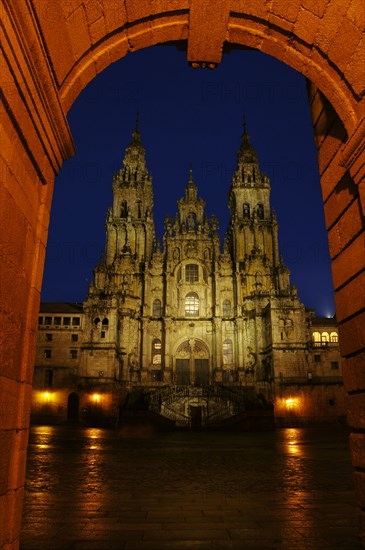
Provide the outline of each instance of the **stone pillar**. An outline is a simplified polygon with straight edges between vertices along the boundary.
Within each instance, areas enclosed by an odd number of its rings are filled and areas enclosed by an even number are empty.
[[[2,340],[0,347],[1,457],[0,548],[18,548],[21,521],[34,359],[38,312],[54,178],[61,166],[62,160],[73,154],[73,144],[66,120],[59,103],[58,93],[50,73],[44,50],[41,45],[27,3],[5,2],[2,15],[7,31],[2,42],[4,49],[4,62],[1,69],[4,86],[4,109],[1,116],[4,129],[1,138],[2,181],[0,198],[1,212],[0,233],[2,238],[1,249],[0,305],[1,317],[0,336]]]

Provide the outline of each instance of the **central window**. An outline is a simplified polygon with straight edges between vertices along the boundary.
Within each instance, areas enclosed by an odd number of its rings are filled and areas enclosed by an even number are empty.
[[[200,316],[199,315],[199,298],[197,294],[193,292],[191,292],[186,295],[185,300],[185,316],[190,317]]]
[[[199,278],[198,271],[198,265],[196,264],[187,264],[185,268],[185,278],[186,282],[192,283],[194,282],[198,282]]]

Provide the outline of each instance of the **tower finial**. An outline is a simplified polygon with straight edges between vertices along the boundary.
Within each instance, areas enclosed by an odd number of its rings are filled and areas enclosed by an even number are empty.
[[[244,113],[243,115],[243,126],[244,134],[248,133],[247,132],[247,128],[246,117]]]

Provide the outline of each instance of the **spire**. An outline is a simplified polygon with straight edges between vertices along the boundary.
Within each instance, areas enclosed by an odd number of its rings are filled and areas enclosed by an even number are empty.
[[[191,201],[192,200],[196,200],[197,196],[197,187],[194,182],[192,168],[191,164],[189,170],[189,177],[188,182],[186,188],[186,196],[187,200]]]
[[[146,173],[145,149],[141,142],[141,134],[139,128],[139,113],[137,113],[136,118],[135,128],[132,133],[132,137],[131,141],[129,145],[125,150],[125,156],[123,160],[125,174],[129,179],[129,174],[133,174],[133,178],[137,173],[140,175]]]
[[[258,164],[258,159],[257,154],[250,141],[250,135],[248,134],[246,120],[244,115],[243,120],[243,133],[241,137],[241,144],[238,153],[238,162],[241,164],[245,163],[249,163]]]

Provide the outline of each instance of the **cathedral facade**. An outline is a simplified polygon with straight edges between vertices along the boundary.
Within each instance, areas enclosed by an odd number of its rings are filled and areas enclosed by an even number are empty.
[[[336,323],[315,332],[314,312],[306,309],[299,299],[295,286],[290,284],[290,273],[279,253],[277,218],[270,205],[270,180],[260,169],[258,158],[245,126],[237,156],[237,162],[228,194],[230,220],[222,247],[218,231],[218,220],[205,214],[205,201],[200,197],[191,170],[175,218],[166,218],[162,247],[156,239],[153,213],[154,201],[152,178],[146,165],[145,150],[137,127],[125,152],[123,165],[113,178],[113,203],[107,214],[105,256],[96,267],[82,311],[82,325],[80,335],[73,343],[76,353],[73,374],[77,384],[73,389],[94,391],[108,388],[112,393],[116,386],[126,388],[191,387],[200,388],[214,386],[251,387],[273,401],[293,393],[292,386],[313,385],[315,380],[326,389],[330,380],[338,402],[342,390]],[[44,368],[42,337],[38,344],[37,360],[40,368]]]

